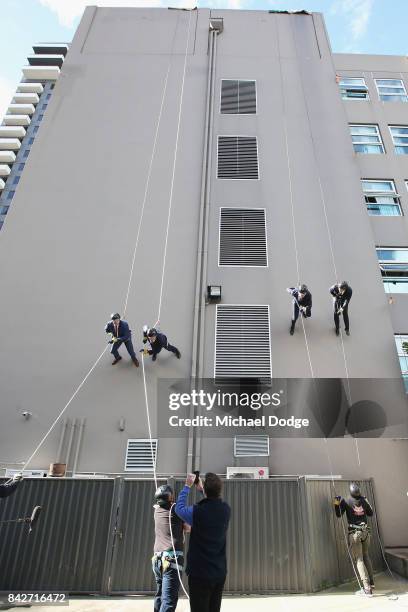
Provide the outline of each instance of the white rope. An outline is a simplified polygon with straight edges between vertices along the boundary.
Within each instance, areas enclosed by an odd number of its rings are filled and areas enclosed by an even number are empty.
[[[179,107],[177,127],[176,140],[174,154],[172,176],[170,193],[168,213],[163,262],[160,290],[158,312],[157,319],[159,322],[161,311],[163,290],[167,251],[169,231],[170,222],[173,199],[173,195],[175,179],[175,174],[177,158],[179,139],[183,101],[185,80],[187,60],[189,40],[190,40],[190,29],[192,12],[191,11],[189,17],[188,32],[184,58],[184,62],[182,82]]]
[[[137,231],[136,239],[134,248],[128,285],[123,310],[123,317],[124,317],[127,309],[128,301],[132,283],[134,268],[139,240],[148,192],[149,190],[153,164],[156,152],[159,131],[161,123],[169,76],[171,68],[174,48],[174,43],[178,25],[179,18],[178,17],[173,37],[172,46],[163,88],[160,108],[156,125],[153,145],[149,164],[141,210]]]
[[[47,438],[71,403],[74,399],[89,377],[105,353],[108,347],[107,344],[102,353],[101,353],[79,385],[57,417],[49,429],[35,449],[33,453],[25,463],[22,469],[23,472],[30,463]]]
[[[152,463],[155,485],[157,490],[158,484],[156,470],[156,463],[155,454],[153,448],[153,443],[151,427],[148,399],[146,380],[145,370],[144,363],[144,353],[142,353],[142,367],[144,388],[145,400],[146,412],[148,428],[150,443]]]
[[[188,600],[190,600],[188,592],[186,590],[182,581],[181,575],[180,573],[178,561],[176,556],[176,552],[173,535],[171,521],[171,516],[173,507],[177,504],[173,503],[171,506],[169,514],[169,523],[170,533],[173,551],[177,570],[179,581],[182,588]]]

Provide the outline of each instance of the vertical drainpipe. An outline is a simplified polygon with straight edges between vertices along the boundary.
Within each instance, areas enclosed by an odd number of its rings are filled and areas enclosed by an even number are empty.
[[[77,443],[75,453],[74,462],[72,468],[72,477],[76,473],[79,456],[82,440],[86,419],[82,418],[80,422]]]
[[[203,375],[205,304],[207,269],[208,231],[212,158],[213,123],[215,66],[217,47],[217,36],[222,30],[222,20],[218,20],[221,24],[216,28],[210,20],[209,57],[207,81],[206,111],[205,124],[200,209],[196,278],[194,309],[193,336],[192,366],[191,373],[192,379],[201,379]],[[200,469],[200,438],[198,428],[189,427],[187,450],[187,472],[191,472],[195,469]],[[190,417],[194,417],[194,408],[190,407]]]
[[[67,421],[65,418],[62,423],[60,440],[57,454],[56,459],[56,463],[61,463],[63,445],[64,443],[65,435],[67,427]]]
[[[66,457],[65,461],[66,467],[66,476],[68,473],[68,465],[70,457],[73,439],[76,426],[76,418],[74,418],[71,424],[70,437],[69,435],[68,447],[66,453]]]

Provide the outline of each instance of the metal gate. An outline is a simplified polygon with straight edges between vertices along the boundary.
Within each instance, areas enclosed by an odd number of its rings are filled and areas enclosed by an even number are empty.
[[[150,480],[102,479],[47,479],[24,480],[16,493],[0,502],[0,521],[29,515],[34,505],[43,505],[44,511],[32,534],[28,535],[26,525],[0,525],[0,590],[28,591],[33,589],[79,593],[154,593],[154,585],[151,562],[154,538],[153,507],[154,482]],[[232,509],[227,551],[229,570],[225,591],[232,593],[313,592],[353,577],[353,570],[347,554],[344,532],[331,507],[332,497],[331,481],[300,478],[283,478],[260,481],[244,480],[224,481],[224,497]],[[383,564],[377,534],[374,528],[371,549],[374,568],[382,570]],[[365,480],[361,488],[370,500],[374,500],[371,483]],[[336,482],[336,491],[346,496],[348,481]],[[179,491],[184,482],[175,481],[175,490]]]

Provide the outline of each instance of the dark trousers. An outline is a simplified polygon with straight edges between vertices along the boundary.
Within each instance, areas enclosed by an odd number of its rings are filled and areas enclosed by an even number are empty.
[[[152,565],[156,583],[156,592],[154,600],[154,612],[174,612],[177,606],[179,589],[180,584],[178,574],[176,568],[168,568],[163,573],[161,558],[154,558]]]
[[[300,310],[297,302],[294,302],[293,306],[292,323],[292,328],[294,329],[297,318],[298,320]],[[311,312],[310,308],[306,308],[306,312],[304,313],[305,312],[302,313],[304,318],[312,317],[311,316]]]
[[[118,350],[120,346],[124,343],[127,350],[129,354],[132,359],[136,359],[136,355],[133,347],[132,340],[130,337],[129,339],[123,342],[122,340],[117,340],[119,341],[112,343],[111,354],[117,359],[121,358],[120,357]]]
[[[347,332],[349,329],[349,323],[348,308],[348,304],[343,310],[343,317],[345,329]],[[339,307],[335,306],[334,315],[334,320],[336,329],[338,330],[340,325],[340,316],[337,311]]]
[[[191,612],[219,612],[221,608],[222,596],[225,579],[221,582],[211,582],[190,576],[189,575],[188,582],[189,586],[190,606]]]
[[[156,355],[164,348],[168,351],[173,353],[176,354],[178,353],[178,349],[167,342],[167,345],[162,347],[163,346],[159,346],[157,349],[153,344],[151,351],[151,355]]]

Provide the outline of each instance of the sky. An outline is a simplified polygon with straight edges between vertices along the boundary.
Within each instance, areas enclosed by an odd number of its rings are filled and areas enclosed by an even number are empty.
[[[287,10],[306,9],[324,14],[333,51],[339,53],[361,53],[406,55],[408,51],[406,28],[408,21],[408,0],[198,0],[198,7],[269,10],[274,9]],[[21,67],[27,63],[26,58],[32,51],[32,44],[38,42],[70,42],[86,5],[111,6],[196,6],[196,0],[111,0],[0,0],[1,16],[0,59],[0,118],[4,115],[5,110],[21,77]]]

